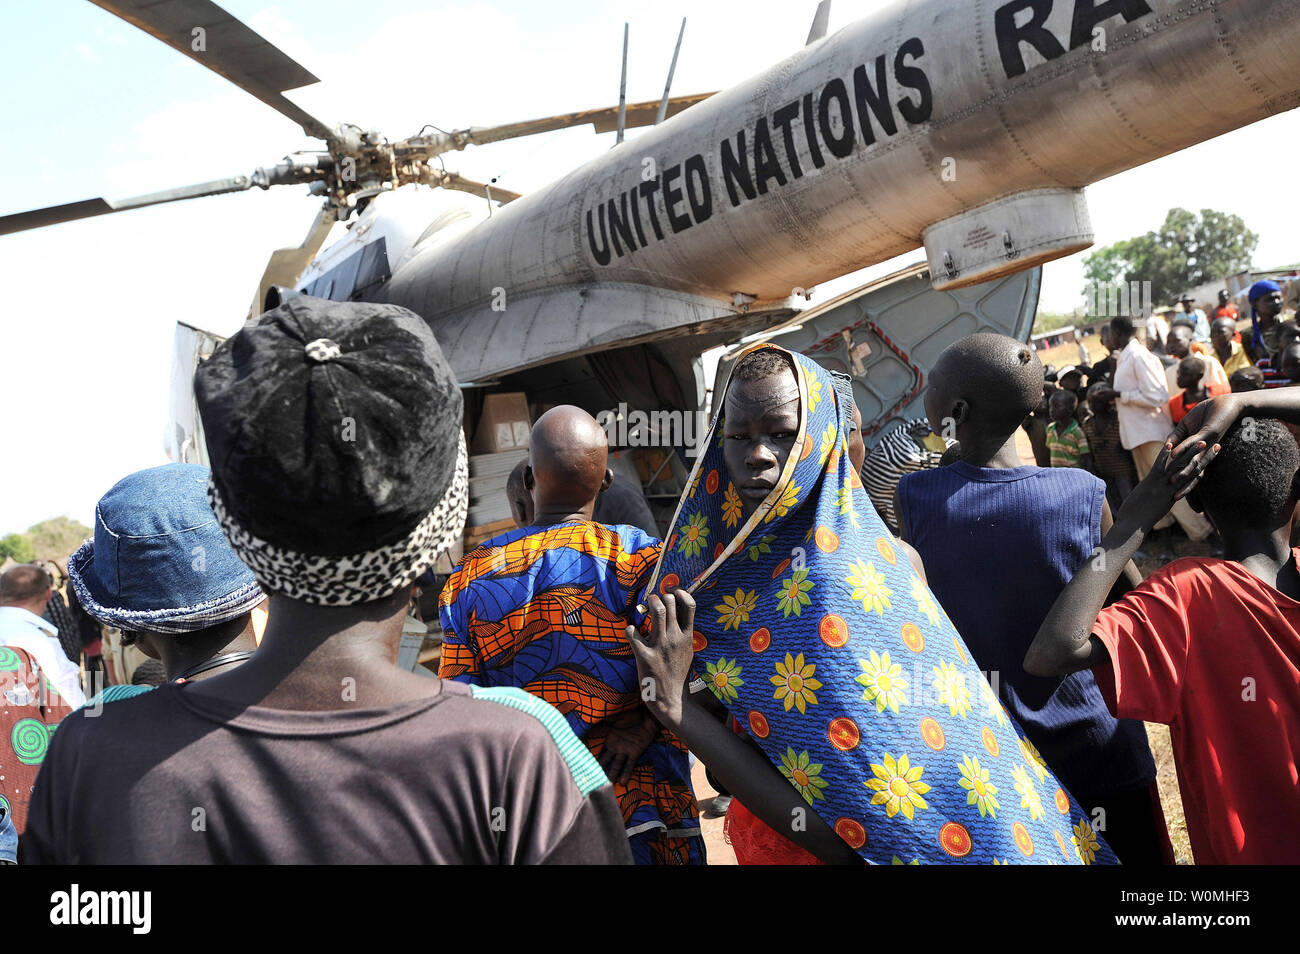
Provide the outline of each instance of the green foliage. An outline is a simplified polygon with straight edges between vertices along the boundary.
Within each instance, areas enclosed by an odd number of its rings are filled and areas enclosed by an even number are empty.
[[[1199,216],[1182,208],[1169,210],[1161,229],[1107,246],[1084,257],[1084,273],[1090,283],[1151,282],[1152,300],[1157,303],[1172,302],[1186,289],[1209,282],[1216,281],[1249,268],[1259,235],[1248,230],[1241,217],[1208,209],[1201,210]]]
[[[16,561],[20,563],[32,562],[35,558],[35,553],[29,541],[21,534],[12,533],[0,539],[0,561],[7,557],[11,557]]]
[[[90,529],[74,519],[64,516],[59,516],[41,522],[29,528],[25,535],[40,558],[60,559],[72,553],[86,539],[92,535]]]
[[[49,559],[60,562],[74,551],[83,541],[91,536],[91,530],[79,522],[63,515],[43,521],[31,527],[24,534],[12,533],[0,539],[0,560],[8,556],[19,562],[31,562],[37,559]]]

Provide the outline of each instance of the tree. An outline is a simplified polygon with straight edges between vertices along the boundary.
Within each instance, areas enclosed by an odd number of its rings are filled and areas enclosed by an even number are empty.
[[[64,516],[59,516],[41,522],[29,528],[24,536],[37,556],[43,559],[61,560],[76,550],[79,545],[92,534],[90,529],[74,519]]]
[[[21,534],[12,533],[0,539],[0,561],[7,557],[11,557],[19,563],[29,563],[35,559],[35,552],[28,540]]]
[[[1150,282],[1152,302],[1174,301],[1186,289],[1223,278],[1248,269],[1259,235],[1248,230],[1241,217],[1208,209],[1201,210],[1199,216],[1181,207],[1170,209],[1163,224],[1158,230],[1107,246],[1085,257],[1083,269],[1090,284],[1116,284],[1134,282]]]

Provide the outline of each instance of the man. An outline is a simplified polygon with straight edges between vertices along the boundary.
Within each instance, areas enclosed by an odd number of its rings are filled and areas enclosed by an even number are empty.
[[[1204,359],[1202,384],[1208,389],[1228,387],[1227,374],[1214,355],[1211,346],[1193,340],[1191,326],[1184,324],[1178,324],[1171,328],[1167,349],[1167,357],[1171,360],[1165,366],[1167,388],[1172,395],[1177,388],[1176,381],[1179,362],[1190,356],[1200,357]]]
[[[1252,334],[1247,350],[1252,359],[1258,362],[1275,354],[1279,347],[1278,330],[1283,304],[1283,298],[1280,287],[1277,283],[1270,280],[1262,280],[1254,283],[1249,290],[1248,299],[1251,306]]]
[[[1111,321],[1112,335],[1120,354],[1112,388],[1100,393],[1104,399],[1115,397],[1122,445],[1132,453],[1139,481],[1152,469],[1167,435],[1173,426],[1168,410],[1169,392],[1165,371],[1159,359],[1141,346],[1136,340],[1133,319],[1119,315]],[[1166,530],[1176,518],[1190,540],[1200,541],[1213,531],[1203,516],[1192,511],[1184,500],[1173,504],[1172,511],[1155,524],[1154,530]],[[1166,538],[1161,541],[1165,549],[1164,556],[1173,557]]]
[[[1230,377],[1235,371],[1254,366],[1241,343],[1235,340],[1236,332],[1236,316],[1218,315],[1211,324],[1211,344],[1215,355],[1226,376]]]
[[[533,523],[534,506],[531,492],[524,482],[524,474],[528,467],[528,459],[526,457],[518,462],[507,477],[506,492],[511,510],[512,519],[517,528],[527,527]]]
[[[640,484],[611,469],[612,479],[608,487],[597,496],[593,517],[595,522],[613,526],[619,525],[634,526],[653,537],[658,537],[660,533]]]
[[[1101,324],[1098,333],[1098,339],[1106,353],[1104,357],[1093,364],[1089,380],[1090,386],[1100,381],[1108,380],[1112,377],[1116,366],[1118,353],[1115,349],[1109,323]]]
[[[638,620],[635,608],[661,550],[661,542],[632,526],[605,526],[591,520],[596,499],[614,478],[607,466],[607,436],[594,419],[578,407],[562,405],[546,411],[533,426],[523,483],[535,508],[526,526],[488,539],[461,561],[439,598],[444,639],[439,676],[471,685],[522,689],[556,706],[613,780],[634,859],[640,864],[696,864],[705,861],[686,749],[655,722],[641,700],[641,688],[624,629]]]
[[[269,621],[257,654],[240,666],[202,681],[170,684],[90,714],[76,712],[61,724],[38,779],[20,851],[29,860],[56,863],[625,863],[630,859],[616,803],[600,768],[550,708],[521,692],[476,690],[399,669],[396,663],[412,583],[462,531],[469,497],[460,390],[427,324],[397,305],[328,301],[302,295],[247,323],[195,371],[195,394],[213,463],[209,503],[230,544],[270,596]]]
[[[42,617],[52,595],[52,582],[48,574],[38,566],[23,564],[12,568],[0,576],[0,645],[24,649],[29,653],[45,677],[67,704],[75,708],[85,703],[79,667],[68,659],[59,641],[57,629]]]
[[[1218,293],[1218,305],[1214,314],[1214,319],[1223,318],[1230,318],[1234,325],[1234,334],[1235,332],[1235,324],[1239,317],[1239,313],[1236,305],[1231,302],[1230,297],[1226,289],[1220,289]],[[1211,332],[1213,337],[1213,326]]]
[[[1205,313],[1196,307],[1193,295],[1189,291],[1182,294],[1181,301],[1183,312],[1194,322],[1194,340],[1204,343],[1208,343],[1210,339],[1210,327]]]
[[[97,504],[94,539],[86,541],[69,561],[70,581],[84,610],[99,622],[122,630],[122,645],[137,645],[148,657],[162,661],[167,680],[199,680],[209,678],[248,659],[256,648],[253,610],[266,601],[255,577],[231,549],[207,501],[208,469],[192,464],[173,463],[130,474],[112,487]],[[150,690],[150,686],[122,685],[106,687],[91,703],[118,701]]]

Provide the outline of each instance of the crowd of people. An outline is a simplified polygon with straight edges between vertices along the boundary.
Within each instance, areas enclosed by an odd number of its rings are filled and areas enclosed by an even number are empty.
[[[126,476],[99,500],[93,535],[69,561],[67,591],[83,612],[159,662],[159,685],[109,686],[86,700],[65,680],[59,626],[43,618],[56,583],[42,567],[19,566],[0,576],[0,677],[7,677],[3,726],[23,771],[7,773],[0,801],[0,860],[28,863],[335,863],[706,864],[690,765],[698,757],[731,797],[725,828],[739,863],[1171,863],[1172,855],[1143,720],[1169,724],[1192,848],[1199,863],[1292,863],[1299,859],[1300,580],[1289,534],[1300,491],[1300,388],[1286,388],[1294,358],[1275,290],[1255,286],[1248,342],[1191,313],[1147,348],[1126,316],[1107,325],[1108,362],[1046,374],[1034,348],[987,332],[958,340],[937,361],[908,440],[934,459],[892,481],[892,494],[873,487],[849,379],[772,344],[755,345],[736,362],[667,533],[599,519],[600,499],[614,483],[605,431],[579,407],[552,407],[533,424],[528,458],[507,484],[515,526],[466,552],[436,597],[443,640],[438,676],[396,664],[414,588],[463,532],[469,493],[461,390],[425,322],[402,307],[296,298],[250,322],[197,369],[194,387],[213,467],[168,464]],[[1176,519],[1193,540],[1215,535],[1221,555],[1178,559],[1144,579],[1133,560],[1146,540]],[[1041,422],[1044,466],[1025,465],[1016,443]]]

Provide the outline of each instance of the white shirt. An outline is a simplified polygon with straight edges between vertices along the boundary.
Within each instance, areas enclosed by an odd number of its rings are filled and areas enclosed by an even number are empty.
[[[53,624],[21,607],[0,606],[0,646],[10,646],[28,651],[43,674],[72,708],[84,706],[86,699],[81,685],[80,668],[68,660],[57,638],[58,630]]]
[[[1116,403],[1122,446],[1127,450],[1152,441],[1164,442],[1173,426],[1167,406],[1169,395],[1164,367],[1159,358],[1150,352],[1135,338],[1130,340],[1119,356],[1112,386],[1121,393]]]

